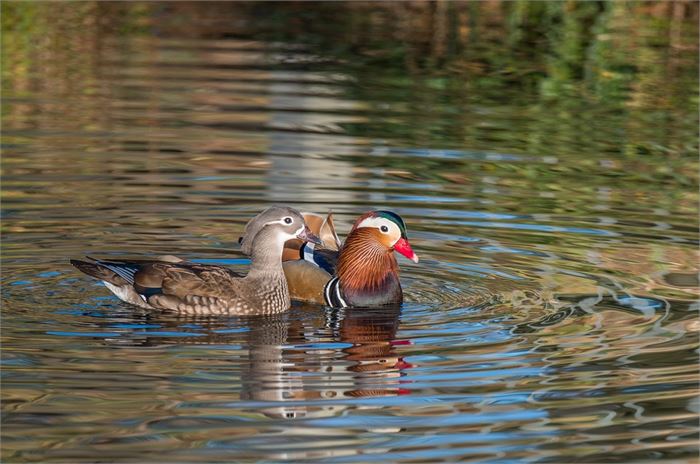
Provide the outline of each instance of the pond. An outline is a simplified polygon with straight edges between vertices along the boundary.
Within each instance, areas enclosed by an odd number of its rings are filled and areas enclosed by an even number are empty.
[[[698,94],[697,4],[656,2],[307,3],[3,3],[2,196],[2,462],[473,462],[593,462],[688,461],[697,457],[698,421]],[[343,310],[299,303],[277,317],[188,318],[147,312],[120,302],[105,287],[69,266],[69,258],[174,254],[197,262],[223,264],[244,273],[248,262],[236,243],[248,219],[274,202],[322,214],[332,209],[342,236],[361,213],[386,208],[403,216],[420,264],[399,258],[406,301],[400,310]]]

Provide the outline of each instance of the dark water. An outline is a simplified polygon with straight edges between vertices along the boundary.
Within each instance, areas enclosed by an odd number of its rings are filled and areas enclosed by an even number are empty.
[[[585,67],[530,37],[508,40],[508,21],[492,12],[492,4],[464,4],[456,11],[432,11],[434,23],[467,20],[466,42],[436,40],[402,35],[381,13],[336,15],[321,8],[222,4],[139,5],[119,6],[98,3],[81,12],[39,4],[3,11],[27,19],[5,34],[3,81],[2,406],[3,462],[240,462],[244,461],[393,462],[590,462],[693,461],[698,449],[698,330],[697,27],[692,8],[660,10],[625,3],[588,16],[596,35],[583,41]],[[186,319],[166,314],[149,314],[119,302],[105,288],[68,266],[70,257],[167,254],[246,269],[235,242],[248,218],[275,201],[318,213],[333,209],[343,235],[357,215],[372,208],[388,208],[402,214],[421,264],[400,261],[407,301],[400,311],[343,311],[300,305],[274,318]],[[423,13],[394,5],[406,25]],[[202,30],[178,29],[183,16],[202,26]],[[118,13],[119,26],[106,27],[104,18]],[[519,43],[536,44],[525,57]]]

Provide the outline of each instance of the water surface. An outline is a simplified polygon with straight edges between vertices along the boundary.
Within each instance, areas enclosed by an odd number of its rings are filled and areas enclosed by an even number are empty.
[[[695,6],[660,8],[626,2],[594,11],[579,4],[551,37],[512,22],[529,20],[525,1],[497,10],[494,2],[445,6],[429,11],[398,5],[366,13],[360,4],[339,15],[331,7],[265,4],[82,4],[82,9],[37,3],[4,11],[20,18],[5,35],[3,94],[2,444],[3,462],[228,462],[269,461],[366,462],[592,462],[691,461],[697,457],[698,369],[697,19]],[[372,208],[392,209],[404,217],[420,265],[399,258],[407,301],[400,310],[342,311],[304,304],[276,317],[195,319],[148,313],[120,302],[102,286],[69,266],[69,257],[170,254],[244,271],[248,262],[235,244],[247,220],[273,202],[321,213],[333,209],[343,236],[358,215]]]

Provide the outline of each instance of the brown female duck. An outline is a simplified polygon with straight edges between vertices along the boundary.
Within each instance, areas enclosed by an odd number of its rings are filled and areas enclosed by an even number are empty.
[[[418,263],[418,258],[411,248],[406,235],[406,227],[401,217],[391,211],[371,211],[358,218],[340,250],[334,250],[334,240],[323,242],[328,246],[324,249],[319,249],[311,244],[303,243],[295,254],[289,252],[289,248],[285,251],[287,258],[294,257],[283,265],[292,299],[326,304],[334,307],[400,305],[403,301],[403,294],[398,275],[398,264],[393,253],[395,251]],[[336,237],[331,217],[322,226],[329,228],[332,233],[326,231],[325,236]]]
[[[251,257],[251,269],[245,277],[241,277],[226,267],[200,264],[184,261],[174,257],[165,257],[152,260],[95,260],[87,261],[71,260],[72,264],[84,273],[103,281],[107,288],[124,301],[148,309],[167,310],[196,315],[249,315],[278,313],[290,308],[290,297],[281,262],[284,243],[293,238],[320,244],[319,239],[310,231],[301,214],[292,208],[276,206],[262,212],[247,224],[241,241],[242,251]]]

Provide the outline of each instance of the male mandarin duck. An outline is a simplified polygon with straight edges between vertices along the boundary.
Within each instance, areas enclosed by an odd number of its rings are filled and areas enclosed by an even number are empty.
[[[342,247],[336,233],[331,214],[322,222],[316,214],[304,213],[305,218],[316,233],[324,238],[322,249],[311,244],[295,241],[287,242],[283,256],[283,266],[292,299],[330,305],[334,307],[400,305],[403,301],[403,294],[398,275],[398,264],[393,252],[398,252],[417,264],[418,260],[407,239],[405,224],[401,217],[391,211],[372,211],[358,217]]]
[[[281,260],[285,242],[291,239],[299,239],[305,242],[322,243],[307,226],[302,215],[295,209],[273,205],[248,222],[241,240],[242,251],[251,257],[251,268],[244,278],[224,266],[197,264],[169,256],[148,260],[95,260],[87,261],[71,260],[71,264],[86,274],[103,281],[104,285],[123,301],[148,309],[166,310],[195,315],[251,315],[280,313],[290,308],[290,296]]]

